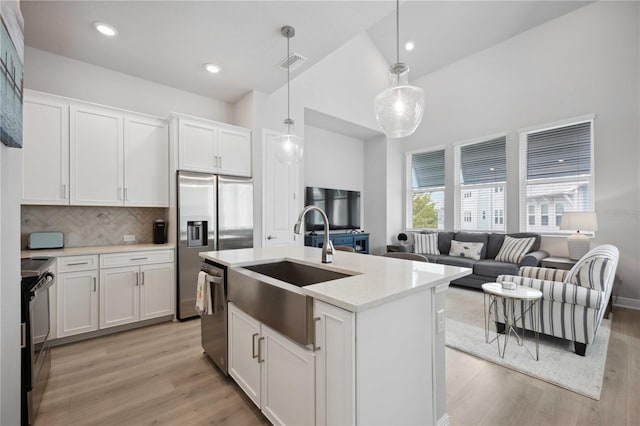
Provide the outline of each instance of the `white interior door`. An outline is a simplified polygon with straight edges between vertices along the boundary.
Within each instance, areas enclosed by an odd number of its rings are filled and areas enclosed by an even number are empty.
[[[299,169],[297,165],[288,166],[280,162],[276,156],[276,138],[280,133],[264,130],[263,135],[264,160],[263,187],[263,243],[265,247],[283,245],[289,245],[295,242],[293,227],[297,218],[296,214],[298,203],[296,191]]]

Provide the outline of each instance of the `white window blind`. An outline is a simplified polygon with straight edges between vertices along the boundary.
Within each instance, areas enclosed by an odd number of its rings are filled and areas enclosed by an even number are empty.
[[[485,141],[458,146],[456,150],[459,179],[457,189],[459,196],[456,218],[456,229],[484,231],[505,231],[505,223],[506,145],[506,137],[502,136]]]
[[[409,192],[407,203],[407,227],[414,229],[444,229],[444,200],[445,178],[445,150],[432,151],[407,154],[408,165],[410,169],[408,186]]]
[[[566,211],[593,211],[593,145],[592,141],[593,119],[537,131],[529,131],[521,134],[520,160],[521,168],[521,180],[520,201],[521,211],[528,205],[528,218],[521,216],[521,230],[526,231],[549,233],[558,233],[562,215]]]

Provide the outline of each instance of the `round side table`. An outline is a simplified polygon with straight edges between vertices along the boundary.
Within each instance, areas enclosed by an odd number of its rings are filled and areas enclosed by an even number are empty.
[[[500,283],[484,283],[482,287],[484,294],[485,339],[488,344],[497,341],[499,357],[504,358],[505,353],[509,336],[513,333],[519,346],[523,346],[536,361],[539,359],[539,310],[537,306],[542,297],[541,291],[528,287],[517,285],[515,290],[504,289]],[[489,324],[493,313],[496,324],[499,320],[498,315],[497,303],[501,298],[503,301],[504,314],[502,319],[505,325],[504,336],[504,343],[501,350],[499,338],[501,334],[496,330],[496,337],[489,340],[490,329]],[[530,311],[533,315],[533,330],[535,337],[535,357],[524,344],[524,318]],[[519,315],[516,317],[516,303],[521,303],[523,307]],[[521,331],[519,334],[517,325],[518,321],[522,321]]]

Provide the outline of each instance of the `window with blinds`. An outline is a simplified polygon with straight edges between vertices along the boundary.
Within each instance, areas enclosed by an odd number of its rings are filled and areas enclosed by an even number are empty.
[[[409,181],[407,185],[409,191],[407,203],[407,228],[414,229],[444,229],[444,201],[445,179],[445,152],[443,148],[439,150],[429,151],[407,154],[407,161]]]
[[[547,233],[558,233],[563,212],[568,211],[593,211],[593,181],[592,177],[593,157],[593,117],[582,121],[546,129],[523,132],[520,136],[520,178],[521,182],[520,197],[520,210],[528,213],[520,216],[520,230]]]
[[[486,231],[505,231],[506,186],[506,136],[501,136],[489,140],[456,146],[457,187],[458,201],[456,207],[456,229],[463,230]]]

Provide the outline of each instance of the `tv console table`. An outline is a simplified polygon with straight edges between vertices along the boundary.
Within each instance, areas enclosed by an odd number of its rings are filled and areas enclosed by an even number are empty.
[[[357,253],[369,254],[369,233],[330,233],[329,238],[334,246],[339,245],[353,247]],[[324,242],[324,234],[318,234],[314,235],[306,234],[304,240],[305,246],[316,247],[321,248]]]

